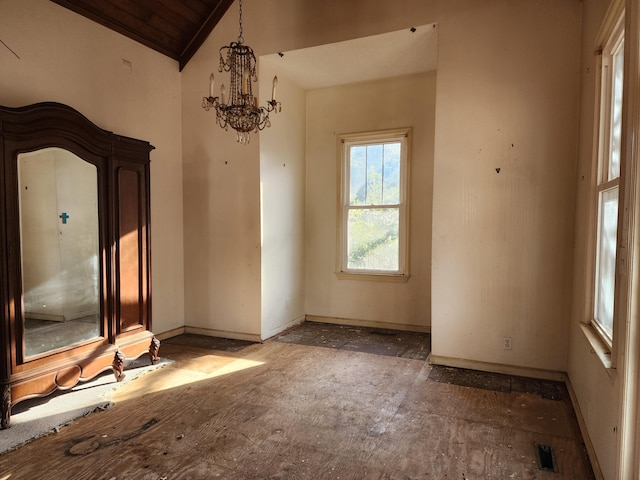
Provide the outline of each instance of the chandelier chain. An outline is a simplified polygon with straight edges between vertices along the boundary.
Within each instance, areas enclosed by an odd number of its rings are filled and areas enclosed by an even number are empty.
[[[242,44],[244,41],[243,35],[242,16],[242,0],[239,0],[239,32],[238,43]]]

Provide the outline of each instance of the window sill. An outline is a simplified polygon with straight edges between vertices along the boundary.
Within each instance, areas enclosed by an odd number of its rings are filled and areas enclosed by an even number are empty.
[[[606,369],[611,370],[613,369],[612,364],[611,349],[609,345],[604,341],[591,324],[581,323],[580,325],[585,336],[591,346],[592,353],[596,355]]]
[[[336,272],[337,278],[341,280],[375,281],[380,282],[405,283],[409,280],[410,276],[409,275],[395,274],[384,274],[362,273],[340,272]]]

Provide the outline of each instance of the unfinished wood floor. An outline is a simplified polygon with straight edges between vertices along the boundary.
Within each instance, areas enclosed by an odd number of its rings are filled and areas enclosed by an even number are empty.
[[[242,479],[593,479],[567,394],[560,384],[432,367],[425,361],[430,337],[386,334],[361,335],[364,329],[337,328],[325,325],[305,325],[312,330],[296,330],[278,340],[259,344],[228,342],[217,346],[212,340],[186,336],[162,343],[161,356],[175,359],[175,363],[142,376],[119,390],[113,407],[80,419],[57,432],[0,457],[0,480],[45,479]],[[536,443],[553,447],[558,473],[538,469],[534,447]]]

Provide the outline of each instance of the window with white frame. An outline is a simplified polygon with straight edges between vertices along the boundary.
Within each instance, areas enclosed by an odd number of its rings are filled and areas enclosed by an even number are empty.
[[[407,226],[407,187],[409,159],[408,148],[410,129],[403,129],[372,133],[340,135],[340,183],[341,187],[339,221],[338,274],[377,275],[404,278],[408,277]]]
[[[618,209],[620,194],[620,165],[622,121],[622,94],[624,61],[624,32],[621,20],[610,37],[602,52],[601,61],[598,165],[596,193],[597,207],[595,277],[593,325],[610,347],[613,341],[617,238],[618,230]]]

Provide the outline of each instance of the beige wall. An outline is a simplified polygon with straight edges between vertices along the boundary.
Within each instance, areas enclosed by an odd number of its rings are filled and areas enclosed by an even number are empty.
[[[218,73],[219,48],[237,38],[237,6],[232,6],[203,46],[196,54],[182,72],[184,208],[183,214],[185,242],[185,327],[191,332],[257,340],[261,339],[261,229],[260,206],[260,135],[252,134],[250,143],[245,146],[236,143],[235,131],[226,132],[216,125],[214,111],[205,111],[201,106],[203,96],[208,94],[208,80],[212,72],[219,76],[218,88],[224,82],[228,85],[228,77]]]
[[[153,330],[161,333],[184,325],[181,133],[180,76],[175,62],[47,0],[1,0],[0,5],[0,38],[18,54],[19,59],[0,44],[0,104],[15,107],[43,101],[54,101],[70,105],[101,127],[119,134],[146,140],[157,148],[151,153],[151,191],[153,315]],[[123,59],[131,63],[131,69],[123,64]]]
[[[305,120],[306,102],[305,92],[282,75],[278,75],[277,99],[284,105],[284,112],[270,114],[272,124],[268,133],[260,136],[261,234],[261,338],[266,339],[304,320],[305,270],[304,256],[305,238],[305,142],[306,124]],[[270,98],[273,77],[277,72],[271,64],[261,58],[259,73],[261,90]],[[264,96],[261,104],[266,104]]]
[[[345,323],[362,322],[371,325],[419,330],[428,330],[430,323],[430,265],[433,162],[436,84],[436,72],[431,72],[412,76],[312,90],[307,93],[307,215],[306,240],[306,315],[323,319],[338,319]],[[336,275],[338,172],[337,135],[396,128],[412,127],[409,197],[409,265],[410,279],[405,283],[364,280],[338,279]]]
[[[439,360],[501,369],[501,365],[556,371],[566,371],[570,306],[576,146],[579,89],[581,8],[579,1],[491,2],[466,2],[466,8],[439,20],[439,38],[434,183],[432,307],[433,353]],[[512,350],[503,349],[503,337],[512,337]]]

